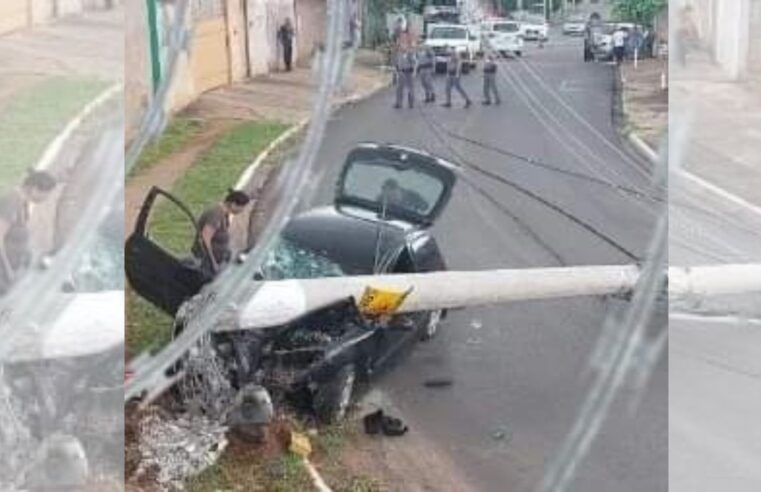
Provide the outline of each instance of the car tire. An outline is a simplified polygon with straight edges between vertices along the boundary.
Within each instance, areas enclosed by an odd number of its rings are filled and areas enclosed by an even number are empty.
[[[421,336],[421,340],[425,341],[430,340],[435,337],[438,332],[439,326],[444,316],[444,310],[437,310],[429,312],[422,327]]]
[[[515,55],[520,58],[521,56],[522,58],[522,51],[517,51],[516,50]]]
[[[314,410],[318,420],[326,424],[337,422],[345,418],[353,397],[356,380],[356,372],[354,364],[347,364],[339,369],[332,378],[318,387],[314,394],[313,403]]]

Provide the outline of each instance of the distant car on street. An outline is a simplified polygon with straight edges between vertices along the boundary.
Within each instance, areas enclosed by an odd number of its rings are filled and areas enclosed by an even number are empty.
[[[562,27],[562,31],[564,35],[577,36],[585,35],[584,34],[586,27],[586,20],[583,16],[575,15],[567,18]]]
[[[470,69],[475,67],[478,53],[481,49],[481,42],[468,26],[456,24],[437,24],[430,26],[427,37],[424,43],[426,47],[430,47],[433,50],[435,58],[435,68],[437,73],[445,71],[450,49],[454,48],[464,62],[464,74]]]
[[[496,20],[489,20],[482,23],[482,41],[486,48],[498,53],[503,56],[511,55],[520,57],[522,55],[524,44],[519,23],[512,20],[498,19]]]
[[[521,21],[521,32],[524,40],[539,41],[546,41],[549,36],[549,26],[546,20],[540,17],[530,16],[525,16]]]

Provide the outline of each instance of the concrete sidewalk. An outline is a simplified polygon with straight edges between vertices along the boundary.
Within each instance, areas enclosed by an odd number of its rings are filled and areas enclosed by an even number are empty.
[[[673,125],[687,125],[687,147],[682,164],[685,170],[743,200],[761,206],[761,93],[758,83],[732,81],[717,67],[704,57],[689,60],[687,66],[682,69],[672,71],[670,111]]]
[[[296,68],[291,72],[280,72],[258,77],[243,83],[217,89],[204,94],[184,111],[187,115],[204,119],[274,120],[294,124],[310,116],[317,84],[313,70],[306,68]],[[359,50],[343,94],[334,100],[338,104],[358,98],[362,98],[388,85],[391,80],[390,74],[381,69],[383,58],[381,54],[371,51]]]
[[[111,10],[95,11],[67,17],[50,24],[14,32],[0,37],[0,79],[6,80],[9,76],[29,74],[90,77],[105,80],[122,80],[124,71],[124,9],[120,6]]]

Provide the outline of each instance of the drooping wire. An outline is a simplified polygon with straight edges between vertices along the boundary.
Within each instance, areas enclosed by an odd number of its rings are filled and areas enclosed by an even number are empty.
[[[564,217],[573,223],[589,232],[621,253],[628,258],[636,262],[640,259],[631,251],[603,232],[555,204],[511,180],[486,169],[465,159],[460,152],[456,150],[438,130],[425,112],[421,110],[423,118],[431,132],[439,141],[443,145],[458,159],[459,164],[492,180],[502,184],[511,188],[552,210]]]

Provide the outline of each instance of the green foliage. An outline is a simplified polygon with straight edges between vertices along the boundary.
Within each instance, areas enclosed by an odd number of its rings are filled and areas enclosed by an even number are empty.
[[[667,0],[614,0],[613,9],[615,15],[624,21],[633,22],[644,25],[652,25],[654,19],[668,4]]]

